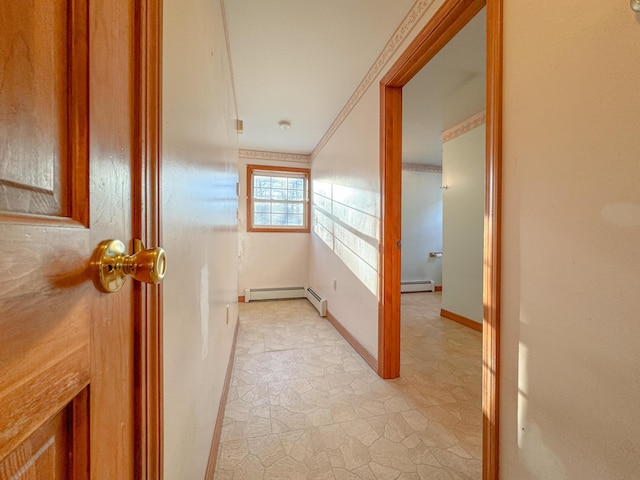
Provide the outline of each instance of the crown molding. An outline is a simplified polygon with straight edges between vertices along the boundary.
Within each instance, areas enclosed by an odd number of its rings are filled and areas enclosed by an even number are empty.
[[[436,165],[421,164],[411,163],[402,163],[402,170],[407,171],[423,172],[434,173],[442,173],[442,166]]]
[[[253,160],[274,161],[285,162],[310,163],[311,159],[310,155],[285,153],[281,152],[273,152],[253,150],[240,149],[238,153],[238,157],[241,158]]]
[[[486,115],[484,110],[477,113],[467,119],[452,127],[444,131],[442,135],[442,142],[445,143],[457,137],[462,135],[479,126],[485,123],[486,119]]]
[[[334,120],[329,128],[312,152],[310,156],[311,160],[315,158],[347,117],[382,71],[399,47],[404,41],[424,14],[434,2],[434,0],[417,0],[393,34],[365,76],[347,102]]]

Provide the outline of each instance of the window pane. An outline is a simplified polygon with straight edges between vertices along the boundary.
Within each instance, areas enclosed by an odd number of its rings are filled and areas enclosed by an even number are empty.
[[[287,200],[287,190],[281,189],[272,189],[271,192],[271,199],[276,200]]]
[[[304,186],[304,180],[300,178],[289,178],[288,181],[288,188],[291,189],[303,190]]]
[[[304,209],[303,204],[299,203],[289,203],[288,205],[287,203],[288,210],[287,210],[289,214],[293,214],[302,215],[304,211]]]
[[[258,225],[263,226],[272,224],[271,223],[270,214],[266,213],[257,213],[255,214],[254,215],[254,225]]]
[[[259,199],[270,199],[271,197],[271,190],[267,188],[261,188],[257,187],[255,188],[254,189],[254,198]]]
[[[303,216],[301,215],[288,215],[287,220],[288,218],[288,222],[287,224],[291,226],[303,226]]]
[[[302,201],[303,200],[304,192],[301,190],[288,190],[288,200]]]
[[[296,172],[261,170],[257,168],[252,173],[251,193],[249,192],[253,217],[251,224],[256,227],[266,229],[283,229],[281,230],[304,228],[311,221],[307,217],[308,208],[306,202],[307,198],[308,178]]]
[[[267,202],[255,202],[254,205],[254,212],[257,213],[270,213],[271,203]]]
[[[265,188],[270,188],[271,186],[271,177],[261,176],[256,175],[255,177],[254,175],[254,187]]]
[[[272,177],[271,180],[271,184],[272,188],[285,189],[287,188],[287,178],[277,177]]]
[[[272,220],[272,225],[283,226],[283,225],[287,225],[287,215],[285,214],[274,214],[271,216]]]
[[[287,203],[273,203],[272,206],[272,212],[275,213],[279,214],[283,213],[287,213]]]

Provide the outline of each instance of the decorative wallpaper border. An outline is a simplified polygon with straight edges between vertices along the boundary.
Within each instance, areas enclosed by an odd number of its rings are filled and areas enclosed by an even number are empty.
[[[253,160],[274,161],[287,162],[310,163],[311,159],[310,155],[285,153],[279,152],[274,152],[240,149],[238,152],[238,157],[241,158]]]
[[[405,39],[435,0],[416,0],[416,1],[401,23],[391,37],[365,76],[340,112],[338,114],[327,131],[316,146],[310,156],[311,161],[315,158],[357,104]]]
[[[421,164],[411,163],[402,163],[402,170],[409,171],[423,172],[434,173],[442,173],[442,166],[436,165]]]
[[[486,114],[484,110],[475,114],[467,119],[456,125],[444,131],[442,135],[442,142],[445,143],[457,137],[462,135],[479,126],[485,123],[486,119]]]

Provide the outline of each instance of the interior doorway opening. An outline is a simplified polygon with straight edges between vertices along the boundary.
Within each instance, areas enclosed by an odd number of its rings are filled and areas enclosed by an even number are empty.
[[[483,455],[482,468],[484,480],[498,479],[499,309],[500,277],[500,191],[501,169],[501,106],[502,52],[502,0],[460,2],[455,0],[447,0],[398,59],[381,81],[381,187],[382,205],[379,340],[378,360],[379,374],[384,378],[397,378],[400,373],[400,345],[401,221],[400,217],[402,165],[402,104],[403,88],[482,8],[487,7],[486,80],[486,142],[483,235],[483,304],[482,308],[483,342],[482,402],[483,416]]]

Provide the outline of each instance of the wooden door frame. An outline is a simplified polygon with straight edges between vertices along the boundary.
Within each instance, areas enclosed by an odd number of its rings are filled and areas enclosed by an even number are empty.
[[[401,252],[399,246],[401,235],[402,140],[402,88],[432,58],[487,4],[486,123],[486,150],[483,291],[483,440],[482,479],[487,480],[498,480],[499,394],[500,260],[502,103],[502,0],[447,0],[401,55],[381,81],[381,103],[380,164],[382,205],[381,220],[379,324],[378,373],[382,378],[391,379],[400,375],[400,278]]]
[[[148,249],[162,245],[160,217],[160,189],[162,86],[162,0],[143,0],[137,4],[135,39],[136,79],[134,104],[137,122],[134,141],[137,153],[134,159],[133,177],[133,237],[141,239]],[[134,291],[135,355],[136,395],[135,400],[135,470],[137,479],[163,479],[163,408],[162,287],[135,282]]]

